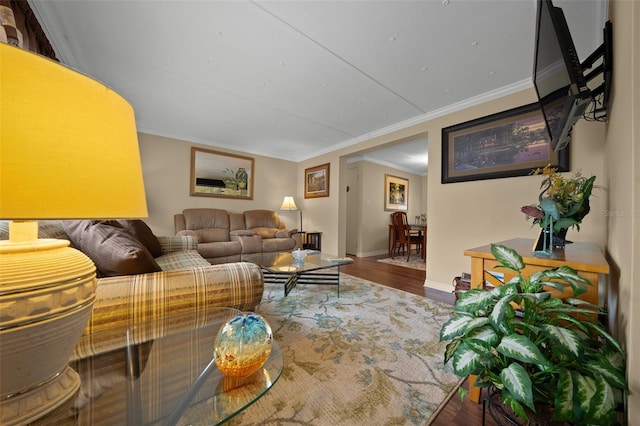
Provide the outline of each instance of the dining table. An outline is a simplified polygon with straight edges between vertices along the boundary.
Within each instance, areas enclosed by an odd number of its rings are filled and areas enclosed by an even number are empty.
[[[418,231],[418,235],[422,237],[421,252],[421,258],[426,259],[427,228],[427,224],[410,224],[411,230]],[[393,224],[389,224],[388,239],[388,256],[391,256],[394,249],[395,233]]]

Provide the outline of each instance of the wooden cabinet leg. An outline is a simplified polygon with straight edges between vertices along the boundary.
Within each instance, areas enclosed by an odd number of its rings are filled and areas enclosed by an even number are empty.
[[[468,376],[468,392],[467,396],[471,401],[475,403],[479,403],[480,402],[481,392],[481,388],[475,386],[475,382],[477,377],[476,375],[472,375]]]

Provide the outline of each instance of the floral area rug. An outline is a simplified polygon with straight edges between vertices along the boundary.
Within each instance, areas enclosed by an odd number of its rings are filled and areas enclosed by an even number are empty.
[[[416,254],[411,254],[408,262],[406,256],[395,256],[394,258],[390,258],[378,259],[378,262],[386,263],[409,268],[421,270],[426,270],[426,263],[424,259],[420,255]]]
[[[342,274],[339,299],[334,286],[300,285],[285,298],[281,285],[266,284],[263,300],[256,310],[268,321],[283,351],[286,365],[280,379],[268,393],[245,411],[230,421],[230,425],[426,425],[461,382],[443,362],[445,345],[439,342],[439,329],[449,319],[452,307],[429,299]]]

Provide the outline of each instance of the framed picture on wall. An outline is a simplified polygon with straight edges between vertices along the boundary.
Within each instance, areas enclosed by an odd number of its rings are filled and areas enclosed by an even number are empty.
[[[318,166],[305,169],[305,180],[304,197],[308,198],[329,197],[330,172],[330,164],[328,163]]]
[[[544,118],[538,104],[534,103],[494,114],[442,129],[442,175],[441,180],[442,184],[478,180],[524,176],[530,174],[532,170],[550,164],[562,171],[569,171],[569,151],[568,147],[558,152],[553,151],[546,131]]]
[[[386,211],[407,211],[408,207],[409,185],[408,179],[403,178],[387,174],[385,174],[384,191],[384,207]]]
[[[242,199],[253,200],[254,158],[205,149],[191,147],[190,196],[197,196]]]

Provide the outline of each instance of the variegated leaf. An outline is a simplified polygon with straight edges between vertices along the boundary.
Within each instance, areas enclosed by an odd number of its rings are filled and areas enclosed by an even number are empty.
[[[592,424],[605,424],[605,422],[610,420],[616,406],[614,394],[613,390],[609,384],[601,376],[596,375],[595,381],[596,391],[590,405],[590,409],[588,413],[588,418],[593,420]]]
[[[443,325],[440,331],[440,341],[450,340],[456,337],[463,335],[467,325],[474,317],[462,315],[458,315],[451,318]]]
[[[466,335],[470,338],[483,341],[488,343],[489,345],[494,346],[499,343],[499,337],[493,328],[489,326],[479,328],[472,331]]]
[[[492,346],[485,342],[481,340],[475,339],[465,339],[463,340],[468,346],[468,347],[480,355],[486,356],[487,355],[492,356]]]
[[[574,293],[574,297],[577,297],[583,294],[587,291],[587,286],[592,286],[591,282],[587,279],[581,276],[573,269],[567,266],[562,266],[556,269],[558,278],[567,283],[572,287]]]
[[[606,339],[608,343],[612,345],[618,352],[623,353],[624,352],[618,341],[611,336],[598,321],[590,321],[585,323],[585,326],[595,331],[597,335]]]
[[[564,283],[557,282],[553,281],[544,281],[539,284],[544,288],[549,288],[554,289],[560,292],[563,292],[566,286]]]
[[[505,387],[513,397],[516,400],[523,403],[533,410],[535,410],[533,401],[532,384],[527,371],[519,363],[513,363],[501,371],[500,377]]]
[[[570,354],[576,359],[580,359],[584,349],[583,341],[576,332],[565,328],[547,324],[543,324],[540,328],[546,336],[550,338],[554,343]]]
[[[489,319],[486,317],[477,317],[479,318],[475,318],[468,322],[465,331],[465,335],[477,328],[479,328],[483,327],[488,324],[489,324]]]
[[[511,409],[518,418],[525,420],[530,420],[523,406],[516,400],[513,397],[508,391],[503,391],[503,403]]]
[[[476,374],[481,366],[481,356],[470,347],[466,342],[462,342],[458,347],[453,357],[453,367],[455,374],[461,377],[467,376],[470,374]]]
[[[542,292],[538,293],[524,293],[519,295],[523,298],[527,299],[537,304],[538,304],[542,303],[547,300],[551,297],[551,294],[547,292]]]
[[[596,392],[596,385],[594,380],[590,377],[581,375],[578,371],[571,371],[575,395],[574,399],[579,405],[580,410],[584,412],[588,412],[591,400],[594,396]]]
[[[469,290],[462,294],[455,304],[455,311],[457,312],[476,313],[481,310],[485,309],[493,303],[493,298],[490,292],[477,289]]]
[[[559,377],[557,385],[557,390],[555,395],[553,420],[564,421],[570,421],[574,419],[574,401],[573,403],[574,387],[572,377],[568,370],[563,368],[559,372]]]
[[[585,365],[590,371],[599,373],[607,382],[616,387],[620,389],[626,389],[626,382],[622,372],[615,369],[610,365],[608,364],[596,362],[589,362]]]
[[[521,256],[514,250],[502,245],[491,244],[491,251],[496,260],[502,264],[506,268],[518,272],[523,269],[524,269],[525,265],[523,261]]]
[[[504,322],[505,315],[508,309],[511,308],[511,302],[514,298],[514,296],[507,296],[502,298],[497,302],[492,311],[489,317],[490,322],[495,328],[499,329]]]
[[[503,337],[500,343],[496,348],[498,352],[513,359],[528,363],[543,365],[550,365],[550,363],[542,354],[533,342],[525,336],[516,334]]]
[[[447,364],[451,358],[452,358],[461,342],[460,338],[455,340],[453,340],[448,344],[446,346],[445,351],[445,355],[444,364]]]
[[[494,287],[491,291],[493,298],[498,299],[510,295],[514,295],[518,293],[518,289],[516,283],[511,282],[500,286]]]

